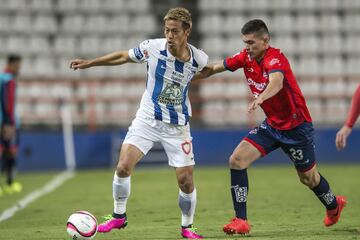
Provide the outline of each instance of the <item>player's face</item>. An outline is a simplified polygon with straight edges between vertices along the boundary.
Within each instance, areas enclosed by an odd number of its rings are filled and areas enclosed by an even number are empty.
[[[182,23],[181,21],[173,20],[166,20],[165,22],[165,26],[164,33],[167,40],[167,45],[168,43],[169,48],[173,48],[176,49],[183,45],[187,43],[187,39],[190,33],[190,29],[186,29],[186,30],[182,27]]]
[[[268,47],[269,39],[270,38],[266,35],[259,36],[255,34],[245,34],[247,35],[243,35],[242,39],[245,44],[246,48],[246,50],[252,58],[259,59],[261,59],[265,53],[265,52]]]
[[[15,62],[11,62],[13,63],[9,64],[9,68],[13,74],[18,75],[20,72],[21,65],[21,61],[17,61]]]

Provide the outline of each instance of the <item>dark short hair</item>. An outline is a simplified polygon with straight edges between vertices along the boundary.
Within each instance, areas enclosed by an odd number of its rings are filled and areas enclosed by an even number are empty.
[[[183,29],[187,29],[192,28],[192,20],[190,11],[188,9],[181,7],[175,7],[177,8],[172,8],[168,11],[163,20],[165,21],[170,20],[174,20],[181,21]]]
[[[20,55],[16,54],[11,54],[9,55],[8,55],[7,59],[7,63],[10,64],[17,62],[19,62],[23,59],[22,58]]]
[[[253,19],[244,24],[244,25],[241,30],[241,33],[244,35],[257,33],[262,35],[265,34],[270,35],[267,27],[265,23],[260,19]]]

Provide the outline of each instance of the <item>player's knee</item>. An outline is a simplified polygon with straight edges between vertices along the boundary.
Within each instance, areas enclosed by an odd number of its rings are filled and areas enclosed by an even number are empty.
[[[126,164],[120,164],[122,163],[118,164],[116,171],[117,175],[117,176],[122,177],[127,177],[131,175],[132,170],[130,166]]]
[[[300,182],[305,185],[309,187],[309,188],[313,188],[317,186],[319,184],[319,180],[316,173],[311,173],[313,174],[301,174],[300,177]]]
[[[187,193],[191,193],[193,190],[194,189],[192,177],[190,174],[186,174],[178,178],[178,182],[179,188],[180,188],[182,192]]]
[[[245,169],[249,167],[249,165],[247,161],[242,157],[238,155],[232,154],[229,159],[229,162],[230,168],[239,169]]]

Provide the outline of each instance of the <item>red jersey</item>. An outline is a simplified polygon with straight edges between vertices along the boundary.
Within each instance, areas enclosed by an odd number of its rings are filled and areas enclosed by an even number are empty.
[[[0,73],[0,79],[1,83],[0,90],[0,96],[1,110],[0,117],[2,114],[2,124],[9,124],[13,125],[16,123],[15,114],[15,95],[16,89],[15,76],[10,70],[6,69],[3,73]]]
[[[264,91],[269,82],[269,74],[276,72],[280,72],[284,75],[283,84],[283,88],[274,96],[266,100],[260,105],[265,113],[269,125],[276,129],[283,130],[287,130],[292,129],[304,122],[312,122],[310,114],[307,108],[305,100],[298,85],[289,63],[284,54],[278,49],[269,47],[266,52],[262,60],[259,62],[249,56],[245,49],[231,57],[226,58],[224,61],[224,65],[229,71],[234,71],[240,68],[243,68],[246,79],[252,93],[256,97]]]

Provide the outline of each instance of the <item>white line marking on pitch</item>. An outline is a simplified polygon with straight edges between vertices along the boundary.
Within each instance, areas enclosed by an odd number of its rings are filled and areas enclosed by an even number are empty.
[[[43,187],[32,192],[19,201],[11,207],[6,209],[1,213],[0,218],[0,222],[4,221],[10,218],[18,211],[25,208],[28,205],[37,199],[53,191],[57,188],[61,186],[64,182],[70,179],[75,176],[75,172],[73,171],[66,171],[59,174],[51,181]]]

